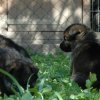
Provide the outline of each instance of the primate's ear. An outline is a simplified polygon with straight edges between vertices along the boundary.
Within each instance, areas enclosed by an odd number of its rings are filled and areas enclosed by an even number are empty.
[[[76,30],[69,33],[72,35],[84,34],[83,35],[86,33],[84,30],[78,29],[79,30],[76,29]]]
[[[83,36],[87,33],[83,31],[84,32],[79,33]]]
[[[77,35],[77,38],[79,38],[79,40],[84,38],[86,34],[86,32],[82,31],[81,30],[80,34]]]

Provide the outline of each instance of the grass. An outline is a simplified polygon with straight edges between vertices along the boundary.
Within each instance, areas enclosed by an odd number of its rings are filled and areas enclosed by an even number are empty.
[[[89,80],[87,82],[87,86],[89,86],[89,88],[85,90],[81,90],[77,85],[77,84],[71,82],[70,79],[70,65],[71,61],[70,59],[70,55],[68,55],[58,52],[60,53],[58,53],[54,55],[50,54],[46,55],[42,54],[31,54],[32,59],[34,64],[39,67],[39,71],[38,75],[39,77],[34,88],[29,89],[25,90],[22,91],[24,91],[20,98],[16,95],[13,95],[9,96],[9,97],[5,95],[3,98],[1,95],[0,100],[100,100],[97,98],[100,98],[100,92],[98,92],[95,90],[92,91],[89,85],[90,84],[91,84]]]
[[[54,55],[50,54],[46,55],[42,54],[34,54],[34,56],[32,56],[32,58],[35,63],[39,68],[40,69],[39,74],[39,78],[37,82],[38,91],[41,93],[44,99],[42,100],[68,100],[66,99],[70,100],[70,95],[72,94],[76,94],[80,92],[81,91],[79,87],[75,84],[72,84],[70,80],[70,61],[71,63],[69,55],[67,55],[62,53],[58,53]],[[60,99],[61,98],[63,99]]]

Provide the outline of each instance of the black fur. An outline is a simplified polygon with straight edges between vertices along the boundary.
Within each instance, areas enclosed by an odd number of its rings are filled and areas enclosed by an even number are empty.
[[[3,48],[7,47],[14,48],[15,49],[26,57],[30,58],[30,57],[26,50],[22,47],[18,45],[10,39],[2,35],[0,35],[0,47]]]
[[[26,50],[22,47],[18,45],[10,39],[5,37],[1,35],[0,36],[0,68],[1,68],[8,72],[17,79],[17,80],[23,88],[26,88],[27,82],[30,76],[33,74],[33,76],[31,78],[29,83],[30,87],[33,87],[38,77],[38,68],[37,68],[34,66],[30,57]],[[0,73],[0,91],[3,93],[1,94],[6,93],[8,95],[12,94],[13,92],[11,90],[12,85],[13,87],[13,82],[7,77],[4,75]]]
[[[78,83],[78,85],[82,87],[83,88],[87,88],[85,87],[86,81],[89,77],[90,72],[95,73],[97,77],[97,81],[92,85],[94,88],[98,88],[99,90],[100,86],[100,45],[96,39],[95,33],[90,29],[86,26],[82,24],[73,24],[69,26],[64,32],[64,39],[60,45],[60,47],[63,51],[68,52],[72,52],[72,63],[71,68],[72,66],[71,73],[71,77],[74,81]]]

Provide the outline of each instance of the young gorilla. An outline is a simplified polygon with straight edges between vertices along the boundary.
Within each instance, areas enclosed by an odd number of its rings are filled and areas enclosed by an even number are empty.
[[[30,86],[33,87],[38,77],[38,68],[35,67],[32,63],[32,61],[26,50],[22,47],[18,45],[11,40],[1,35],[0,36],[0,68],[1,68],[8,72],[15,77],[23,88],[26,88],[27,82],[30,76],[32,75],[32,76],[29,83]],[[9,78],[4,75],[0,73],[0,90],[2,93],[6,93],[8,95],[12,94],[11,87],[12,89],[13,83]]]
[[[97,77],[97,80],[93,85],[94,88],[100,88],[100,46],[93,31],[84,25],[82,24],[73,24],[69,26],[64,32],[64,39],[60,45],[60,47],[63,51],[68,52],[72,52],[72,62],[71,67],[72,67],[71,71],[72,69],[71,75],[72,73],[71,78],[77,83],[79,83],[77,84],[83,88],[83,89],[86,88],[85,83],[86,85],[86,81],[89,77],[90,72],[95,73]]]

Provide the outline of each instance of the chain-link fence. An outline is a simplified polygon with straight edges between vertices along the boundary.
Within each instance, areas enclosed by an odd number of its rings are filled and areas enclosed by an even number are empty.
[[[11,38],[18,43],[26,48],[30,49],[30,47],[33,51],[44,52],[54,52],[59,50],[59,43],[60,43],[62,39],[62,35],[63,31],[67,28],[67,26],[73,23],[84,23],[89,26],[90,26],[90,0],[0,0],[0,4],[2,4],[1,8],[2,8],[0,15],[0,26],[1,30],[0,33],[7,36]]]

